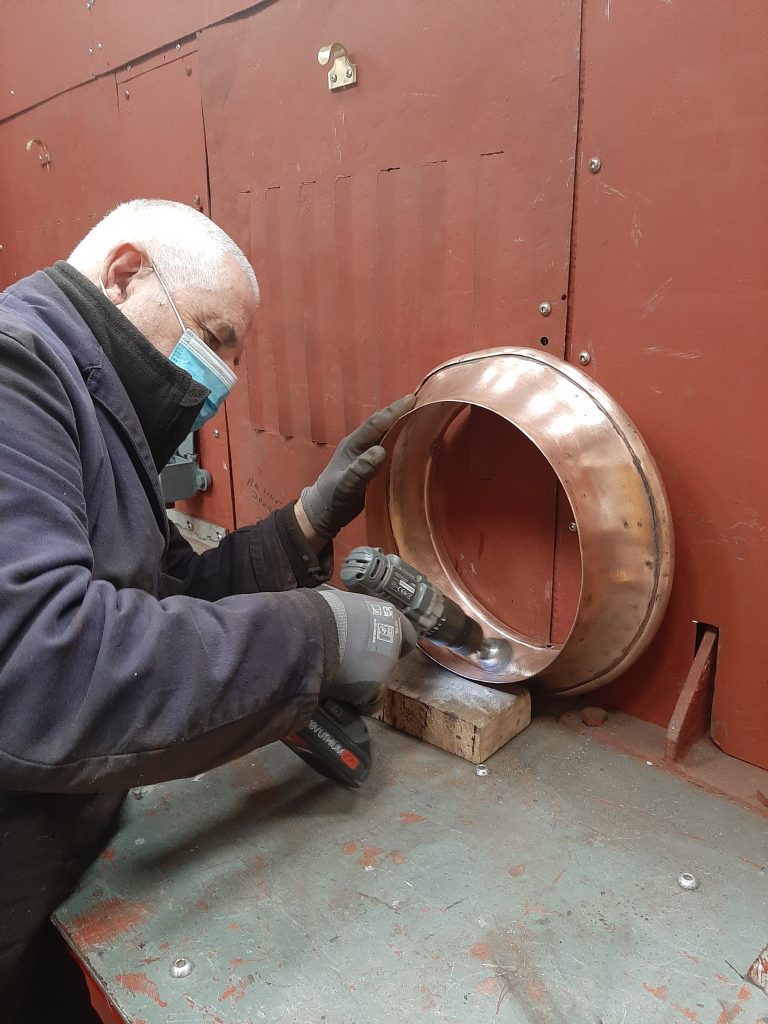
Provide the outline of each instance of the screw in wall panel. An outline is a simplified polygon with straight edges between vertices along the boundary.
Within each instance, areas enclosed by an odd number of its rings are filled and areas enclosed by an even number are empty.
[[[590,159],[588,166],[590,173],[596,174],[600,171],[602,164],[601,159],[596,156]]]
[[[678,884],[682,889],[691,891],[697,889],[698,889],[700,883],[697,877],[689,871],[683,871],[678,878]]]
[[[215,438],[219,438],[220,436],[220,432],[218,428],[213,430],[213,437]]]
[[[184,978],[191,974],[195,966],[194,961],[186,957],[179,957],[174,960],[171,965],[169,971],[172,978]]]
[[[330,78],[330,79],[332,83],[336,83],[337,81],[337,77],[336,73],[331,73]]]
[[[481,777],[485,777],[489,775],[489,771],[488,767],[484,764],[480,764],[476,766],[476,775]]]
[[[552,307],[550,302],[546,301],[539,304],[539,311],[542,316],[546,317],[550,315],[552,311]]]
[[[578,357],[579,363],[584,366],[589,365],[591,361],[591,356],[587,351],[582,351]]]
[[[577,525],[575,521],[571,521],[570,523],[569,521],[569,530],[572,532],[577,532]]]

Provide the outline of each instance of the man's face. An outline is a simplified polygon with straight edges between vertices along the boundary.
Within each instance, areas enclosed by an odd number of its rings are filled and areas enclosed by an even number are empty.
[[[161,354],[169,357],[182,332],[179,322],[146,256],[139,247],[123,244],[110,254],[101,270],[101,278],[108,297]],[[181,289],[171,293],[184,325],[192,330],[227,364],[236,365],[252,326],[257,305],[250,283],[239,267],[232,260],[225,286],[212,291],[200,289]]]

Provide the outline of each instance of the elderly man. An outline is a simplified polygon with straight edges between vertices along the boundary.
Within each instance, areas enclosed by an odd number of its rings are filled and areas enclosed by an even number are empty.
[[[119,207],[94,227],[66,261],[22,280],[0,295],[0,968],[0,1016],[5,1023],[89,1021],[77,973],[71,973],[48,918],[105,842],[128,787],[199,773],[303,727],[321,694],[368,703],[400,652],[403,630],[396,615],[397,634],[389,653],[368,653],[372,608],[365,597],[310,589],[330,578],[333,536],[362,510],[366,483],[383,463],[382,435],[414,402],[412,395],[383,410],[343,441],[317,482],[303,491],[300,500],[225,538],[217,549],[197,556],[167,520],[157,474],[186,434],[214,414],[236,379],[233,371],[254,317],[259,291],[252,267],[230,238],[203,215],[178,203],[136,200]]]

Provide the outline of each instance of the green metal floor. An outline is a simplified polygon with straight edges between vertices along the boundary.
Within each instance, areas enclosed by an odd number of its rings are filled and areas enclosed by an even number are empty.
[[[707,1024],[768,1022],[768,997],[741,977],[768,940],[767,821],[545,719],[537,721],[491,760],[486,778],[467,763],[373,722],[377,767],[366,789],[353,795],[319,779],[280,744],[197,779],[152,788],[127,801],[124,828],[59,914],[59,924],[128,1020],[157,1024],[376,1024],[393,1021],[645,1024],[656,1021]],[[681,891],[676,880],[682,870],[694,871],[702,883],[696,892]],[[191,974],[174,978],[169,971],[180,957],[194,962]]]

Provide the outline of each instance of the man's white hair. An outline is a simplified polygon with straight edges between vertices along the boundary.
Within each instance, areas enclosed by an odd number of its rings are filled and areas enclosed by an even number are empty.
[[[109,253],[119,244],[129,242],[143,246],[152,264],[158,269],[170,291],[181,289],[198,289],[215,290],[228,284],[231,279],[231,260],[245,274],[258,301],[259,290],[255,273],[244,253],[222,229],[202,213],[182,203],[158,199],[137,199],[119,205],[95,225],[69,256],[68,262],[89,277],[99,271]]]

